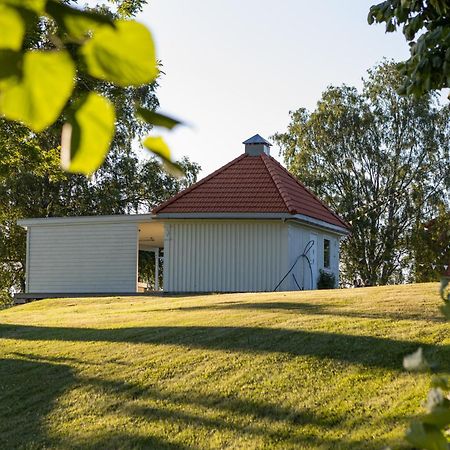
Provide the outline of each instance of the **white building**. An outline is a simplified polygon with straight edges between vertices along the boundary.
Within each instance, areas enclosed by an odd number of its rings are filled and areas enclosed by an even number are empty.
[[[163,291],[168,292],[234,292],[315,289],[320,269],[334,273],[337,280],[339,275],[339,239],[348,233],[348,225],[284,169],[270,154],[270,144],[258,135],[244,142],[245,153],[156,208],[151,214],[27,219],[18,222],[27,229],[26,297],[34,298],[72,294],[130,294],[138,292],[138,260],[139,250],[153,251],[156,255],[164,253],[163,267],[159,268],[157,257],[156,271],[163,270]]]

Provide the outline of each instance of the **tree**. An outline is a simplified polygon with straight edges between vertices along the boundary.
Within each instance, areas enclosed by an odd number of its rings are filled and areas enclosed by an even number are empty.
[[[411,243],[413,259],[414,277],[416,282],[438,281],[443,272],[447,269],[450,263],[450,210],[442,204],[433,218],[427,222],[418,222],[413,230],[411,238]]]
[[[361,93],[351,86],[329,87],[323,94],[312,114],[303,108],[291,113],[291,122],[286,133],[275,134],[274,141],[278,144],[289,170],[327,202],[352,225],[352,235],[344,242],[342,260],[344,267],[344,279],[350,281],[359,275],[370,285],[404,281],[411,271],[410,262],[413,255],[408,243],[415,223],[430,220],[439,204],[448,208],[446,193],[450,185],[449,139],[450,135],[450,108],[439,104],[435,94],[427,94],[420,98],[401,97],[395,92],[401,80],[396,64],[384,62],[370,71]]]
[[[116,119],[126,110],[130,119],[138,117],[145,123],[171,129],[180,122],[155,112],[146,102],[145,90],[150,89],[159,74],[152,35],[145,26],[129,19],[123,19],[141,8],[143,0],[115,1],[118,5],[116,14],[105,7],[81,10],[70,6],[71,1],[47,0],[24,1],[12,0],[0,0],[0,25],[2,32],[0,39],[0,116],[23,124],[29,128],[33,134],[41,134],[54,124],[62,129],[61,146],[61,161],[64,168],[70,172],[90,175],[98,169],[104,160],[116,131],[124,124]],[[148,137],[143,142],[144,146],[162,158],[168,169],[180,172],[180,168],[171,161],[170,151],[161,137]],[[138,94],[142,90],[142,99]]]
[[[109,154],[107,161],[94,177],[90,178],[65,172],[60,168],[58,148],[45,150],[26,138],[22,141],[20,131],[28,132],[23,126],[0,120],[0,304],[9,299],[13,290],[23,290],[25,279],[25,264],[26,232],[17,225],[17,220],[26,217],[46,217],[70,215],[117,214],[135,212],[147,213],[155,206],[196,180],[200,166],[184,158],[179,163],[186,175],[182,178],[173,177],[167,173],[161,163],[154,158],[141,161],[132,150]]]
[[[404,79],[398,93],[419,95],[432,90],[450,87],[450,3],[446,0],[388,0],[372,6],[368,15],[369,24],[386,22],[386,32],[393,32],[402,26],[403,33],[410,46],[410,58],[401,65],[401,72]]]
[[[68,215],[115,214],[130,212],[146,212],[187,185],[195,181],[200,167],[186,158],[172,166],[182,168],[183,178],[176,178],[167,173],[155,158],[145,161],[138,160],[132,146],[152,129],[150,121],[136,120],[134,104],[139,103],[150,119],[167,120],[158,115],[151,116],[158,103],[155,91],[158,82],[154,81],[136,86],[122,86],[98,79],[80,71],[69,103],[79,104],[92,91],[99,92],[114,108],[116,120],[115,133],[104,165],[89,178],[60,170],[60,150],[61,128],[66,120],[69,109],[65,109],[55,122],[39,133],[34,132],[21,123],[0,118],[0,300],[9,298],[12,289],[24,289],[25,249],[25,231],[16,225],[18,219],[26,217],[46,217]],[[49,20],[42,20],[37,27],[28,26],[20,51],[25,54],[37,48],[44,52],[50,52],[54,45],[49,36],[53,36],[51,29],[55,24]],[[143,2],[138,0],[117,2],[118,13],[112,14],[106,6],[101,7],[102,16],[113,20],[123,14],[130,15],[138,10]],[[0,50],[0,60],[4,56],[5,50]],[[0,97],[2,81],[0,72]]]

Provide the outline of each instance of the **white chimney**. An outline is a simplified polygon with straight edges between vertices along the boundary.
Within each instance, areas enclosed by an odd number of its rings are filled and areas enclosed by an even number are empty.
[[[262,154],[270,155],[270,146],[272,145],[258,134],[257,134],[243,142],[245,146],[245,153],[251,156],[258,156]]]

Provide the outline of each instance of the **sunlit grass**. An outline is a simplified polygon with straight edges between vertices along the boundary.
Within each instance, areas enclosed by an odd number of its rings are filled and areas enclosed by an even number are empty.
[[[41,301],[0,312],[0,448],[150,449],[227,448],[261,448],[380,449],[386,444],[399,445],[407,421],[421,411],[421,403],[428,388],[428,375],[411,375],[402,371],[402,356],[422,345],[428,358],[439,362],[444,372],[450,369],[450,341],[447,324],[440,317],[437,283],[406,286],[292,293],[243,294],[169,298],[124,298],[60,299]]]

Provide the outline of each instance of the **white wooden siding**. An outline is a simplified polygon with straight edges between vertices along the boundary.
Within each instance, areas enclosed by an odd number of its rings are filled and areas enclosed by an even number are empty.
[[[317,233],[317,245],[316,252],[317,264],[316,263],[317,272],[312,276],[317,281],[320,269],[324,269],[323,262],[324,264],[323,243],[324,239],[330,239],[330,269],[334,274],[338,283],[339,277],[339,237],[335,234],[303,225],[290,223],[288,235],[289,237],[289,268],[295,262],[296,258],[304,252],[306,246],[310,240],[311,233]],[[302,257],[297,263],[292,273],[293,273],[299,285],[304,289],[316,289],[315,285],[311,286],[311,274],[307,260]],[[289,290],[299,290],[292,275],[290,275],[287,280],[289,284],[288,287]],[[311,250],[308,255],[310,257]]]
[[[28,281],[27,292],[34,293],[85,293],[114,292],[119,293],[136,292],[137,284],[137,225],[133,223],[85,223],[81,224],[37,225],[28,227]]]
[[[164,270],[164,290],[168,292],[237,292],[272,291],[287,270],[288,254],[287,224],[280,221],[268,221],[256,220],[250,221],[203,220],[199,221],[182,221],[166,222],[165,227]],[[285,282],[279,290],[287,289]]]

